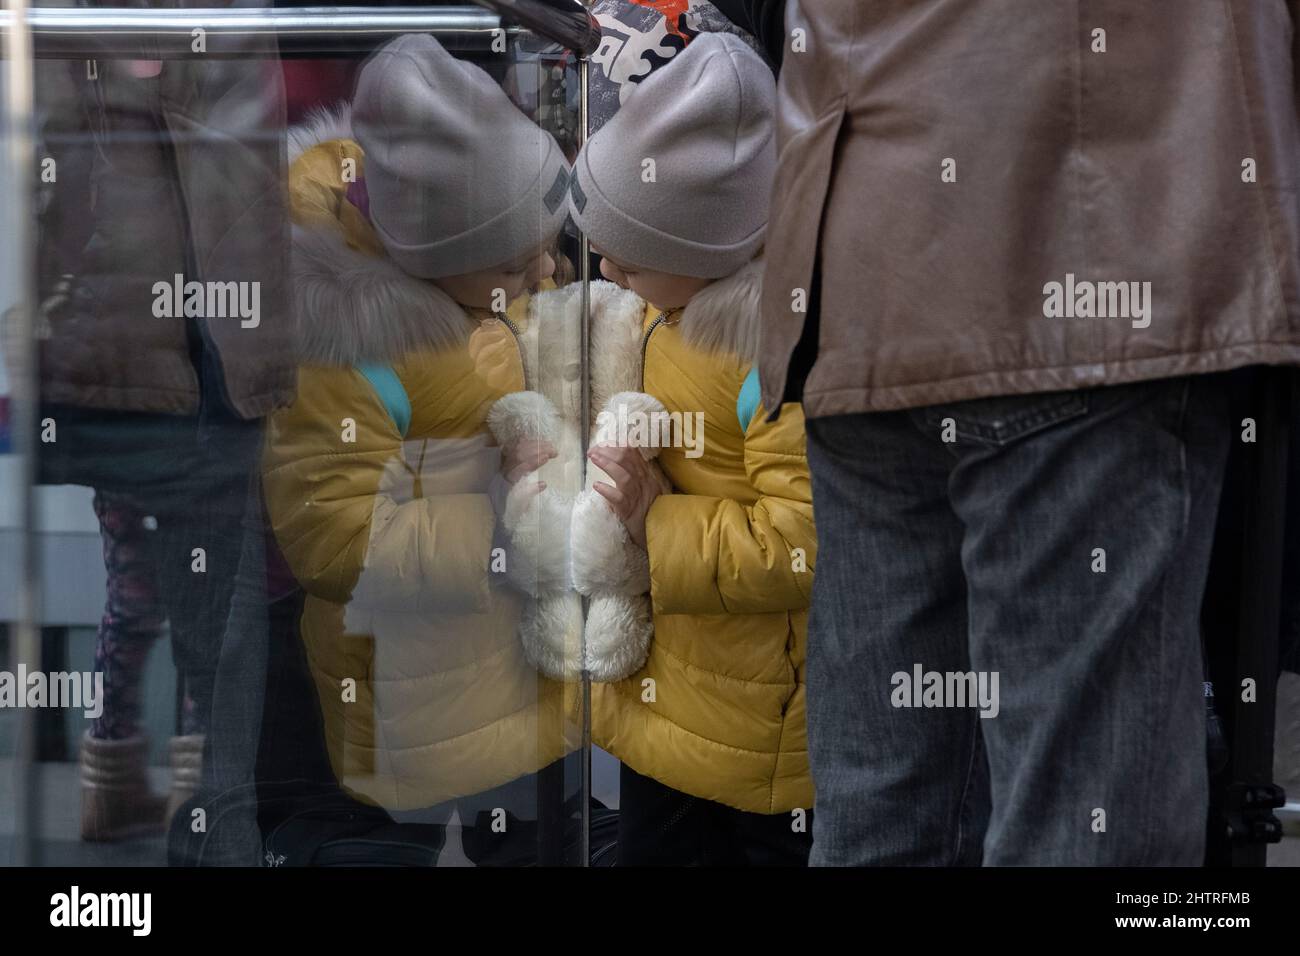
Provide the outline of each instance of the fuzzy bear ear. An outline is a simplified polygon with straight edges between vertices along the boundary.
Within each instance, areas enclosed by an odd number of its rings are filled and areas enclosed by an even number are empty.
[[[668,409],[656,398],[644,392],[624,391],[612,395],[596,419],[596,433],[591,444],[608,444],[640,448],[643,459],[650,461],[658,455],[661,445],[654,436],[668,436]]]
[[[636,391],[623,391],[615,394],[609,399],[606,408],[617,413],[622,409],[624,414],[636,414],[640,415],[667,414],[667,409],[658,399],[647,393]]]
[[[503,396],[494,403],[487,416],[487,423],[498,444],[504,445],[522,438],[556,440],[560,434],[561,422],[558,413],[549,399],[536,391],[522,391]]]
[[[645,302],[637,294],[605,279],[597,279],[590,282],[590,300],[592,324],[615,323],[633,328],[639,340],[641,330],[640,326],[645,310]]]

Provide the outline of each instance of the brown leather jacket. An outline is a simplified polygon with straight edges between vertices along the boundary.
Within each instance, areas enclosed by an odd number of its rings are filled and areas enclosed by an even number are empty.
[[[801,376],[815,356],[801,394],[807,417],[902,408],[995,395],[1067,389],[1228,369],[1253,363],[1300,363],[1300,137],[1297,133],[1296,24],[1300,0],[1192,0],[1175,4],[1113,0],[1061,2],[791,0],[780,89],[780,165],[773,197],[763,298],[764,342],[760,373],[766,409],[798,396]],[[813,287],[817,257],[821,284],[808,312],[800,309]]]
[[[205,57],[157,62],[143,44],[139,60],[42,60],[37,63],[38,162],[52,158],[55,180],[41,183],[38,259],[45,334],[41,343],[41,394],[44,401],[105,410],[195,415],[202,406],[246,419],[261,417],[292,400],[294,383],[293,326],[287,300],[288,225],[284,183],[284,97],[273,37],[246,40],[266,47],[260,60]],[[187,316],[159,305],[158,282],[173,286],[177,275],[204,284],[204,314]],[[244,293],[244,314],[230,315],[230,291]],[[221,283],[216,298],[207,298],[208,283]]]

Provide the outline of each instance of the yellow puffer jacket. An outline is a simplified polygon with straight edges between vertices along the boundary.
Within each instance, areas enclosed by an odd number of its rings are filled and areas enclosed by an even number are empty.
[[[813,791],[807,756],[804,685],[807,612],[811,595],[816,542],[801,409],[790,404],[772,424],[757,407],[741,426],[737,402],[751,367],[757,309],[757,269],[752,267],[697,294],[680,318],[647,308],[643,390],[659,399],[670,412],[704,413],[703,456],[690,458],[683,447],[664,448],[658,459],[676,492],[656,499],[646,521],[651,571],[654,635],[645,667],[626,680],[593,686],[593,739],[634,769],[675,789],[750,812],[774,813],[812,807]]]
[[[578,739],[577,695],[539,676],[525,660],[517,632],[522,601],[490,563],[498,532],[488,484],[500,470],[500,450],[490,443],[484,420],[493,401],[526,385],[513,327],[524,321],[526,302],[516,299],[505,322],[489,313],[467,312],[430,284],[405,275],[386,258],[365,221],[344,197],[340,158],[364,159],[342,116],[294,136],[289,181],[295,221],[294,275],[305,359],[294,404],[269,420],[263,475],[269,515],[279,545],[307,597],[300,627],[321,703],[331,761],[340,781],[353,795],[391,809],[417,808],[481,791],[534,771],[572,750]]]

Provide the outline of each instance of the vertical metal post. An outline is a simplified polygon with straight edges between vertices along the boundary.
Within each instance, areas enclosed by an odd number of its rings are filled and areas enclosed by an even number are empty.
[[[590,439],[590,373],[589,354],[590,332],[590,250],[588,237],[583,232],[579,237],[579,275],[581,286],[581,410],[584,488],[587,468],[586,452]],[[591,762],[592,731],[591,724],[591,684],[589,671],[583,669],[581,677],[582,693],[581,808],[581,852],[582,866],[590,866],[590,798],[592,781]],[[579,60],[579,149],[585,144],[589,131],[588,77],[589,61],[584,54]],[[586,619],[587,602],[584,597],[584,623]],[[585,658],[585,630],[582,644]]]
[[[17,568],[19,615],[13,629],[16,663],[31,672],[40,670],[38,567],[35,536],[35,500],[38,388],[37,356],[34,329],[35,275],[35,232],[32,197],[35,180],[33,137],[33,63],[26,0],[6,0],[12,23],[4,38],[3,151],[12,186],[5,198],[5,232],[13,241],[14,302],[9,315],[10,333],[4,346],[14,352],[8,364],[12,376],[10,409],[13,451],[19,463],[17,475],[21,522]],[[37,865],[37,840],[39,828],[39,785],[35,755],[37,710],[25,707],[19,709],[15,769],[15,866]]]

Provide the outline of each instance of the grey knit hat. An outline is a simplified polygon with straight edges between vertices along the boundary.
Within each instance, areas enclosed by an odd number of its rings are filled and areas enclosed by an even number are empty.
[[[425,279],[482,270],[510,261],[554,237],[565,221],[568,165],[554,139],[529,120],[482,68],[453,58],[428,34],[407,34],[382,47],[362,68],[353,105],[353,132],[365,153],[365,176],[371,220],[387,252],[404,271]]]
[[[569,206],[576,223],[602,251],[625,263],[663,272],[714,279],[733,273],[751,259],[763,243],[776,160],[774,133],[775,84],[770,70],[744,42],[728,33],[698,35],[681,53],[638,85],[616,115],[586,142],[575,163]]]

